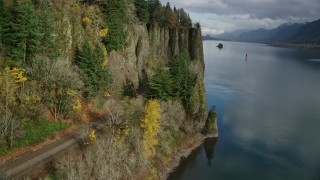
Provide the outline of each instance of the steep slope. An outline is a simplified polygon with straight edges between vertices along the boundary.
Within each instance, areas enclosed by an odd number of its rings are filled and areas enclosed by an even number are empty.
[[[297,24],[299,23],[291,24],[283,24],[278,27],[274,29],[269,30],[261,28],[262,29],[253,30],[242,32],[237,31],[230,33],[226,33],[218,36],[216,36],[220,38],[224,38],[236,41],[250,42],[265,43],[280,43],[303,44],[314,44],[316,45],[320,43],[320,19],[315,21],[303,24]]]
[[[144,24],[136,20],[139,18],[131,18],[127,26],[127,37],[125,45],[124,52],[111,51],[109,54],[110,66],[110,71],[114,78],[112,85],[112,89],[121,89],[129,85],[132,86],[131,89],[136,92],[143,92],[146,84],[152,76],[159,65],[167,66],[174,55],[177,55],[185,50],[189,52],[191,60],[192,71],[197,75],[197,80],[196,84],[200,85],[199,89],[196,90],[198,94],[204,90],[203,80],[204,76],[204,65],[203,48],[200,29],[194,28],[176,28],[162,27],[156,24],[148,27]],[[193,110],[194,114],[197,114],[204,119],[205,100],[203,96],[202,99],[197,99],[195,102],[196,109]],[[134,7],[132,6],[128,10],[129,17],[136,17]]]
[[[257,42],[261,43],[266,42],[269,37],[272,33],[272,31],[271,30],[261,29],[254,30],[246,32],[241,33],[238,37],[235,38],[236,41],[251,42]]]
[[[52,166],[57,172],[51,172],[61,179],[68,179],[69,175],[76,179],[131,179],[135,174],[139,180],[148,177],[155,179],[164,178],[169,163],[174,159],[179,160],[181,147],[189,148],[195,137],[200,144],[202,137],[200,133],[204,125],[206,113],[206,104],[204,82],[204,59],[200,27],[193,25],[189,15],[182,9],[172,9],[169,4],[162,6],[158,0],[140,0],[132,1],[120,0],[86,1],[70,0],[44,1],[23,0],[15,1],[5,0],[5,5],[0,3],[0,9],[4,9],[10,16],[0,12],[1,29],[0,34],[0,80],[6,78],[10,83],[0,82],[0,96],[4,101],[0,102],[0,119],[10,119],[18,128],[9,130],[7,120],[4,124],[6,133],[0,135],[0,155],[2,147],[7,147],[5,153],[17,147],[13,144],[20,141],[27,133],[25,125],[32,130],[41,122],[46,122],[47,127],[36,131],[55,131],[50,123],[83,124],[95,120],[101,121],[102,125],[89,127],[83,131],[82,141],[78,144],[84,146]],[[162,91],[164,86],[169,89],[164,99],[161,93],[155,95],[150,93],[152,89]],[[33,142],[40,142],[39,137],[31,131]],[[150,12],[150,19],[142,15]],[[5,91],[10,88],[10,98]],[[24,146],[31,141],[25,140]],[[144,174],[139,176],[141,170]],[[9,108],[4,108],[7,103]]]
[[[284,41],[291,38],[298,32],[302,25],[300,24],[284,24],[274,29],[266,30],[268,29],[262,29],[254,30],[242,33],[237,37],[235,39],[236,41],[255,42],[264,43],[268,43],[280,41]]]
[[[299,30],[294,36],[295,37],[290,38],[288,41],[292,43],[313,44],[320,44],[320,19],[306,24],[302,26]]]
[[[280,26],[273,30],[272,31],[271,35],[268,37],[267,42],[272,42],[285,41],[293,37],[300,29],[303,25],[304,24],[300,24],[296,23],[294,24],[284,24]]]
[[[216,38],[224,39],[229,40],[234,40],[242,33],[246,32],[246,30],[235,30],[237,31],[227,32],[226,32],[222,34],[216,36]]]

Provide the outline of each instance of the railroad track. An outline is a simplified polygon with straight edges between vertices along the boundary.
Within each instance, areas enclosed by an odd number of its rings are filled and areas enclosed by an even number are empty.
[[[62,138],[61,139],[50,144],[38,150],[32,152],[28,152],[22,155],[15,159],[11,160],[8,161],[0,165],[0,180],[9,179],[14,179],[19,178],[26,174],[35,167],[39,165],[43,164],[52,158],[53,158],[53,156],[74,145],[77,144],[78,140],[80,140],[80,133],[83,128],[78,128],[78,129],[66,135]]]

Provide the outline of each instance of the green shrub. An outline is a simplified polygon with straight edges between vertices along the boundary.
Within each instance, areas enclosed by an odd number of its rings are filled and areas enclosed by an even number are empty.
[[[217,114],[215,110],[216,107],[214,106],[212,106],[208,114],[207,120],[202,133],[205,135],[209,135],[212,134],[214,135],[218,133],[217,120]]]

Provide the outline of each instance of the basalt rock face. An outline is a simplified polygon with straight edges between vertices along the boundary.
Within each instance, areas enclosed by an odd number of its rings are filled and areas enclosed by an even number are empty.
[[[148,26],[137,22],[133,22],[128,25],[126,30],[127,34],[126,45],[122,51],[113,51],[109,53],[109,61],[110,69],[113,79],[112,88],[115,93],[123,93],[127,87],[134,93],[139,92],[144,92],[148,81],[153,74],[155,69],[160,65],[168,65],[172,57],[185,50],[189,52],[191,59],[191,69],[198,77],[192,98],[194,105],[192,114],[198,118],[203,119],[205,112],[205,93],[203,81],[204,77],[204,63],[202,39],[200,30],[196,28],[174,28],[170,29],[166,27],[161,27],[157,25]]]

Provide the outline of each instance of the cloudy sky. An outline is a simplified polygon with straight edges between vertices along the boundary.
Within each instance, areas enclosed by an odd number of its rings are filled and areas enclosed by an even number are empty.
[[[273,28],[285,23],[305,22],[320,19],[320,0],[161,0],[162,4],[170,3],[172,7],[183,8],[189,13],[193,21],[199,21],[202,26],[202,30],[204,34],[210,34],[215,35],[241,29]]]

